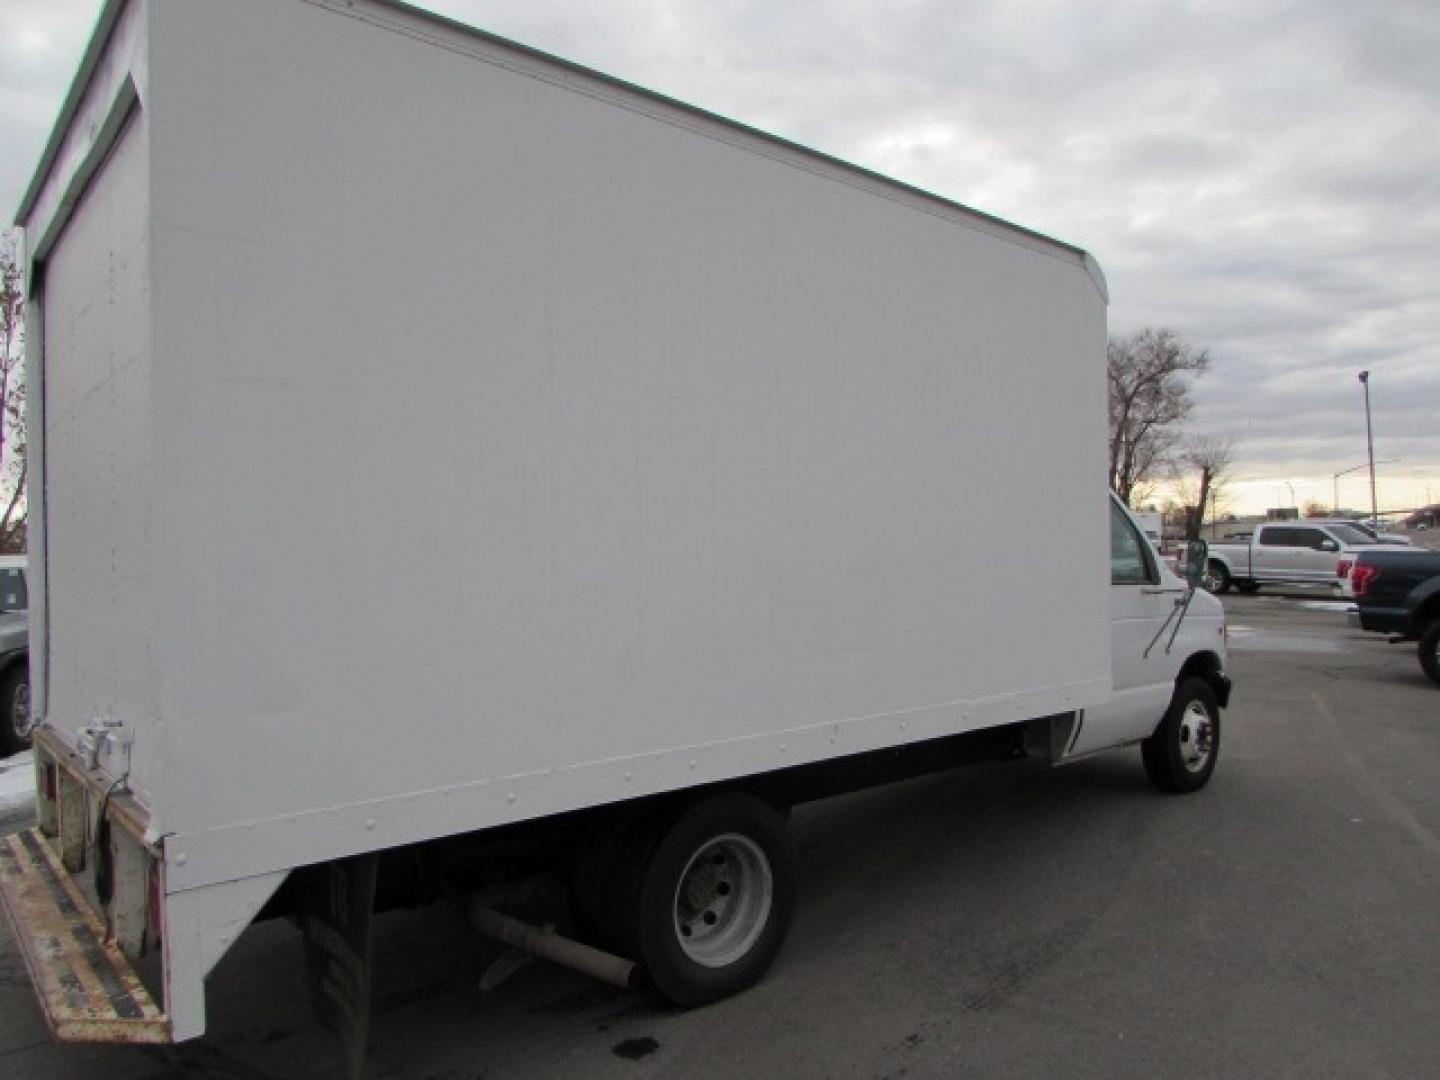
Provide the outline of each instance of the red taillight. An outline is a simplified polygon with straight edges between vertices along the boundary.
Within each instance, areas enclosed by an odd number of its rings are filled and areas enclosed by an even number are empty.
[[[1371,585],[1377,577],[1379,572],[1378,567],[1356,565],[1351,574],[1351,586],[1353,594],[1358,597],[1367,594]]]
[[[1336,574],[1339,579],[1344,580],[1349,574],[1353,564],[1353,560],[1342,559],[1337,564]]]

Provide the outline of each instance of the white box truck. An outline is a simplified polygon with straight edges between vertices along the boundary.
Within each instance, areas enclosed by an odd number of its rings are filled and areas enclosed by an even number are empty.
[[[780,139],[389,0],[109,0],[18,217],[25,231],[29,333],[34,738],[38,824],[3,847],[0,885],[52,1025],[62,1038],[169,1041],[204,1031],[204,976],[256,915],[303,911],[322,1004],[363,1030],[368,911],[398,890],[450,889],[544,854],[566,871],[580,944],[476,909],[487,931],[623,982],[637,972],[675,1002],[698,1004],[753,983],[779,948],[795,887],[782,824],[785,805],[961,761],[1036,753],[1056,760],[1145,738],[1152,777],[1183,790],[1209,777],[1225,688],[1218,608],[1201,610],[1103,497],[1105,284],[1085,252]],[[975,518],[1065,521],[1063,553],[1041,529],[977,548]],[[1127,650],[1155,658],[1121,678],[1108,627]],[[1145,609],[1117,606],[1115,567]]]

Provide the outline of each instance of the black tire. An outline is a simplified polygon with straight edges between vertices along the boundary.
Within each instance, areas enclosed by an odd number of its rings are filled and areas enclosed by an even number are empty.
[[[1152,782],[1163,791],[1180,794],[1194,792],[1205,786],[1214,770],[1219,751],[1221,730],[1220,711],[1213,688],[1205,680],[1197,677],[1186,677],[1179,682],[1170,706],[1156,731],[1142,743],[1142,756],[1147,774]]]
[[[1206,572],[1201,584],[1207,591],[1217,595],[1227,593],[1231,587],[1232,581],[1231,574],[1224,564],[1216,560],[1211,560],[1207,563]]]
[[[624,815],[600,812],[593,815],[577,839],[569,857],[567,868],[567,890],[572,937],[602,949],[614,949],[614,943],[606,929],[608,922],[606,904],[612,885],[613,867],[618,855],[626,821]]]
[[[636,946],[623,915],[628,882],[634,865],[654,845],[659,826],[665,819],[665,810],[661,806],[640,804],[598,812],[592,816],[578,838],[568,860],[567,875],[569,910],[574,936],[579,940],[622,955],[634,956]]]
[[[653,836],[653,843],[635,841],[616,896],[626,908],[620,916],[622,941],[632,941],[646,981],[662,996],[683,1008],[703,1005],[747,989],[762,977],[779,952],[788,928],[794,901],[794,860],[782,815],[766,803],[746,794],[728,793],[703,799],[670,818]]]
[[[1440,617],[1432,619],[1420,635],[1418,646],[1419,661],[1423,671],[1436,685],[1440,687]]]
[[[1259,592],[1261,587],[1260,583],[1249,579],[1239,580],[1234,582],[1236,588],[1241,592],[1247,594],[1254,594]]]
[[[11,667],[0,681],[0,753],[7,755],[18,753],[31,745],[30,685],[27,662],[20,662]]]

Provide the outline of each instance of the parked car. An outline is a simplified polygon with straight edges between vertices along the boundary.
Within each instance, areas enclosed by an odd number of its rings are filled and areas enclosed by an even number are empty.
[[[1440,553],[1421,549],[1401,550],[1372,549],[1358,554],[1349,576],[1357,608],[1348,616],[1351,624],[1367,631],[1390,634],[1393,641],[1417,641],[1420,666],[1430,679],[1440,686]]]
[[[1411,546],[1415,542],[1408,536],[1400,533],[1382,532],[1373,527],[1368,522],[1352,519],[1330,518],[1306,518],[1306,524],[1328,525],[1337,524],[1345,525],[1364,534],[1374,543],[1402,546]]]
[[[30,746],[30,689],[28,663],[28,591],[26,579],[26,559],[22,556],[0,556],[0,755],[10,755]]]
[[[1256,592],[1263,584],[1317,584],[1336,585],[1338,565],[1345,558],[1370,547],[1378,547],[1367,534],[1346,523],[1318,525],[1307,522],[1261,523],[1246,541],[1213,543],[1209,548],[1205,587],[1215,593],[1226,593],[1233,585],[1244,592]]]

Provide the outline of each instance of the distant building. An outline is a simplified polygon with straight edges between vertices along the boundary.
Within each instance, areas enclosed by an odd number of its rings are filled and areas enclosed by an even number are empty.
[[[1279,508],[1271,508],[1266,510],[1266,521],[1274,521],[1298,520],[1299,516],[1299,512],[1298,508],[1292,507],[1283,507]]]

